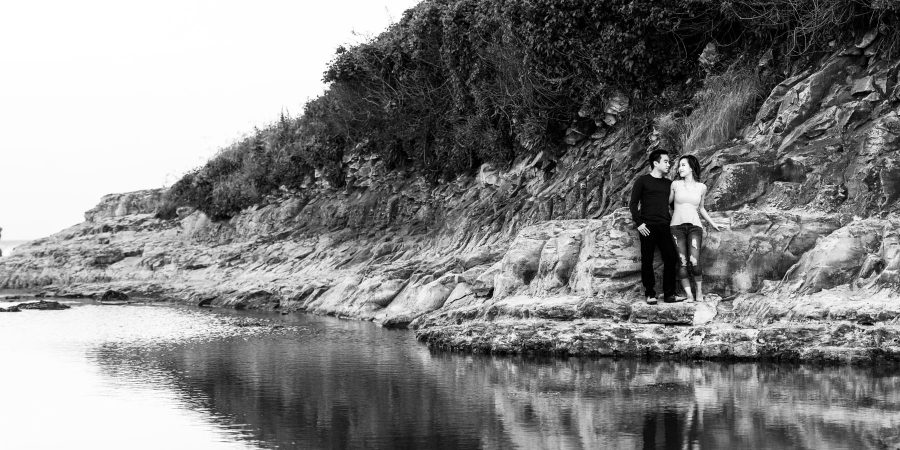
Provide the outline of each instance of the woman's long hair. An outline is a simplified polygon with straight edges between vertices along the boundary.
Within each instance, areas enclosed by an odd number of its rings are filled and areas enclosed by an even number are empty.
[[[697,158],[693,155],[683,155],[678,158],[678,163],[676,166],[676,172],[675,176],[676,180],[683,179],[678,172],[678,166],[680,166],[681,160],[687,160],[688,164],[691,169],[693,175],[694,181],[700,182],[701,167]]]

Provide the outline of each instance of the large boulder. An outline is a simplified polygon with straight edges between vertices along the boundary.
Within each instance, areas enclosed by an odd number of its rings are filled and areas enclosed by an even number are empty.
[[[536,279],[530,286],[530,290],[533,294],[554,292],[567,287],[572,273],[577,263],[581,251],[583,236],[583,228],[565,230],[547,240],[542,249],[538,266],[538,271]]]
[[[779,281],[806,251],[812,248],[819,237],[827,235],[841,226],[839,218],[831,215],[810,213],[801,214],[774,210],[743,210],[734,212],[713,214],[715,221],[729,223],[722,231],[717,232],[706,229],[701,257],[704,271],[703,281],[707,287],[723,295],[756,291],[762,287],[765,280]]]
[[[869,258],[861,269],[860,277],[871,277],[877,269],[881,268],[881,271],[873,281],[873,285],[889,287],[896,291],[900,286],[900,222],[896,218],[892,218],[891,222],[885,229],[880,248],[877,254]]]
[[[368,302],[381,307],[385,307],[391,303],[407,284],[407,280],[401,279],[394,279],[384,280],[380,277],[368,278],[361,283],[360,288],[362,294]]]
[[[850,282],[860,275],[864,264],[870,256],[884,251],[888,256],[895,256],[896,248],[891,244],[888,249],[881,246],[887,222],[879,219],[867,219],[854,221],[823,238],[810,250],[803,254],[799,261],[784,277],[782,288],[790,292],[801,293],[814,293]]]
[[[305,304],[306,309],[314,313],[344,316],[351,316],[371,318],[375,311],[382,309],[378,304],[371,302],[374,289],[371,284],[364,283],[365,278],[360,275],[345,276],[319,295],[313,298]]]
[[[715,183],[710,189],[705,201],[706,207],[713,211],[734,209],[755,200],[761,196],[765,191],[768,180],[768,175],[758,162],[753,161],[725,165]]]
[[[634,288],[638,284],[641,264],[638,232],[634,230],[630,213],[627,208],[621,208],[599,220],[591,220],[584,229],[581,251],[569,285],[575,293],[586,296],[602,296],[607,293],[617,293]]]
[[[568,276],[565,283],[558,281],[559,274],[570,272],[573,261],[580,239],[575,238],[588,222],[584,220],[555,220],[523,228],[513,241],[500,263],[500,269],[494,280],[494,298],[499,299],[517,293],[533,283],[538,275],[542,256],[546,256],[548,260],[544,267],[545,271],[542,284],[546,286],[560,287],[568,282]],[[544,255],[544,247],[552,240],[551,248]]]
[[[472,289],[475,294],[481,297],[488,297],[493,295],[495,284],[494,286],[495,280],[500,273],[502,265],[502,261],[498,261],[476,276],[476,278],[471,282]]]
[[[462,279],[459,274],[448,274],[436,279],[429,275],[410,282],[404,289],[400,291],[391,303],[382,311],[375,316],[376,320],[387,326],[403,328],[416,318],[422,315],[441,308]]]

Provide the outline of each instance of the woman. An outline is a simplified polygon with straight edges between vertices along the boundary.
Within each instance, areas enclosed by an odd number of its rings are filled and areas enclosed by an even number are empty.
[[[702,246],[703,232],[701,217],[706,220],[714,230],[719,231],[719,227],[713,222],[702,204],[708,188],[699,181],[701,169],[697,158],[692,155],[685,155],[678,158],[676,180],[672,182],[669,197],[670,204],[674,203],[674,209],[670,226],[674,241],[680,260],[678,276],[689,300],[703,301],[701,260],[700,255]],[[694,280],[696,290],[692,293],[690,278]]]

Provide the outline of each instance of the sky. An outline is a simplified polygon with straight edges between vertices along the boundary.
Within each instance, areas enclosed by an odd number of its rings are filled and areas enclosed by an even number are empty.
[[[253,130],[275,121],[283,111],[296,117],[305,102],[323,93],[322,75],[337,46],[358,43],[378,34],[419,0],[330,0],[326,1],[254,0],[159,0],[138,2],[115,0],[32,0],[0,3],[0,222],[3,240],[23,240],[46,236],[83,221],[83,212],[95,206],[104,194],[169,186],[188,171],[203,164],[220,149]]]

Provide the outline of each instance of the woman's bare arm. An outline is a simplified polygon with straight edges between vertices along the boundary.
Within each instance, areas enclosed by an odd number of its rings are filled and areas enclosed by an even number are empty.
[[[707,189],[704,183],[701,189],[701,197],[699,207],[699,213],[701,217],[707,221],[714,230],[720,231],[719,226],[714,223],[706,210],[704,204],[705,196]],[[671,198],[671,192],[670,195]]]

